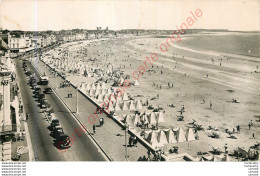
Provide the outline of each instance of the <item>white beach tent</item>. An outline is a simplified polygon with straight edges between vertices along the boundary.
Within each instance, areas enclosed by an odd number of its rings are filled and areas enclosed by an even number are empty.
[[[108,111],[114,111],[113,103],[111,102],[109,102],[108,109]]]
[[[128,102],[125,101],[124,103],[123,101],[122,110],[128,110]]]
[[[100,83],[98,81],[97,85],[97,89],[96,87],[97,90],[101,89]]]
[[[104,82],[102,82],[102,89],[107,89],[106,83]]]
[[[116,101],[115,96],[112,92],[109,97],[110,102],[112,102]]]
[[[138,114],[134,114],[132,119],[132,123],[135,125],[138,123],[140,123],[140,119]]]
[[[116,100],[118,101],[122,101],[122,96],[118,96],[119,94],[118,92],[116,95]]]
[[[91,89],[89,94],[92,98],[94,96],[95,90]]]
[[[135,80],[134,86],[139,86],[140,85],[138,80]]]
[[[140,114],[139,118],[140,116],[140,121],[149,122],[146,114],[144,113]]]
[[[121,77],[119,83],[121,85],[123,85],[124,81],[123,77]]]
[[[110,102],[109,101],[109,94],[106,93],[103,98],[104,103],[106,101]]]
[[[95,93],[95,97],[96,97],[101,93],[100,90],[101,89],[96,89]]]
[[[108,88],[107,91],[108,94],[111,94],[112,93],[111,88]]]
[[[158,123],[162,123],[166,121],[164,121],[163,112],[155,112],[156,117],[155,115],[156,120]]]
[[[155,124],[156,123],[155,114],[154,112],[151,112],[148,116],[149,123],[151,124]]]
[[[117,101],[114,108],[116,110],[114,111],[118,111],[121,110],[120,103],[121,102]]]
[[[93,84],[92,82],[91,89],[94,89],[95,91],[96,87],[94,82]]]
[[[166,136],[163,130],[160,130],[158,134],[157,139],[159,143],[159,144],[164,145],[168,143]]]
[[[87,82],[86,89],[86,90],[90,90],[91,89],[91,85],[88,83]]]
[[[186,140],[189,141],[194,141],[195,139],[194,133],[192,128],[188,128],[186,134]]]
[[[107,91],[106,89],[101,89],[101,94],[104,95],[108,92]]]
[[[142,110],[143,108],[140,100],[137,100],[136,103],[136,109],[138,110]]]
[[[167,139],[168,141],[168,143],[177,143],[177,141],[173,131],[170,129],[165,129],[164,131]]]
[[[135,110],[135,108],[133,100],[130,101],[129,110]]]
[[[103,100],[103,96],[105,95],[99,94],[97,98],[98,103],[99,102],[102,102]]]
[[[123,95],[123,100],[125,101],[129,100],[128,97],[127,93],[125,92]]]
[[[133,125],[132,120],[132,116],[129,114],[127,114],[124,118],[124,123],[127,123],[129,125]]]
[[[149,143],[153,146],[158,146],[159,145],[157,137],[158,136],[158,132],[153,131],[151,132],[150,132],[147,138],[147,142]]]
[[[185,134],[185,133],[182,128],[179,128],[178,132],[177,133],[177,141],[180,142],[185,142],[186,141]]]

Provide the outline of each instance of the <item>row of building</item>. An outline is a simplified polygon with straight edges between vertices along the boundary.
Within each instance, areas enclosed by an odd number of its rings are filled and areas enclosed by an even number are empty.
[[[0,146],[3,142],[7,142],[11,140],[15,134],[20,134],[21,130],[20,117],[20,113],[22,110],[22,106],[21,101],[18,97],[19,87],[18,83],[14,82],[16,76],[15,72],[15,68],[14,65],[11,60],[8,53],[8,46],[0,37]]]
[[[18,31],[0,30],[0,40],[2,41],[3,45],[7,45],[9,53],[14,56],[34,49],[49,46],[58,43],[66,42],[77,41],[92,39],[106,38],[127,37],[132,37],[144,35],[158,34],[167,33],[167,31],[149,30],[133,30],[135,29],[128,30],[121,30],[119,31],[109,30],[108,27],[106,29],[102,29],[98,26],[96,30],[91,30],[75,29],[71,30],[51,31],[34,32],[30,31]]]

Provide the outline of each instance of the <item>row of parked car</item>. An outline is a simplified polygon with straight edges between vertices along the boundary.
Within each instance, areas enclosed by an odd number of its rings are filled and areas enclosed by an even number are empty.
[[[53,111],[49,110],[50,111],[46,110],[50,107],[50,104],[48,104],[45,94],[52,94],[52,89],[48,87],[44,89],[41,88],[40,85],[47,85],[45,84],[41,84],[41,78],[39,82],[37,82],[35,75],[27,68],[27,64],[25,60],[24,60],[22,64],[23,64],[24,71],[27,76],[29,77],[28,84],[32,87],[34,95],[34,96],[37,100],[41,109],[44,109],[45,115],[49,117],[51,119],[52,119],[51,121],[49,128],[50,132],[51,130],[51,136],[56,139],[55,140],[56,147],[59,149],[63,149],[71,147],[72,143],[69,136],[66,134],[64,132],[63,128],[62,128],[58,119],[53,119],[52,118],[52,115]]]
[[[72,143],[69,136],[66,134],[65,134],[63,129],[58,119],[52,119],[49,129],[51,130],[51,136],[55,138],[56,139],[55,143],[57,147],[59,150],[62,149],[66,149],[71,147],[72,145]]]

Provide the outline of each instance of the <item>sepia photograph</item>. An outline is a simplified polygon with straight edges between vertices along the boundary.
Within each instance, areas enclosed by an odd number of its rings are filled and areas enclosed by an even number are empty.
[[[251,163],[251,170],[244,175],[258,176],[260,143],[260,0],[97,0],[0,0],[0,157],[2,164],[2,175],[10,176],[10,168],[25,167],[26,162],[73,162],[80,161],[84,163],[92,161],[111,162],[168,162],[185,163],[189,162]],[[25,176],[22,169],[16,173]]]

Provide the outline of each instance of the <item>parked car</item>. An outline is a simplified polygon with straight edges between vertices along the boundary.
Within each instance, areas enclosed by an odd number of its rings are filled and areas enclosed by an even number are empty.
[[[54,137],[58,137],[62,134],[64,134],[63,128],[60,126],[55,126],[52,132],[52,134]]]
[[[41,108],[47,108],[48,107],[48,103],[45,101],[43,102],[41,102],[40,105]]]
[[[32,74],[33,73],[29,70],[27,70],[25,74],[28,76],[31,76]]]
[[[62,134],[57,138],[56,142],[58,150],[59,149],[66,149],[71,147],[72,145],[72,143],[69,136],[66,134]]]
[[[51,94],[52,93],[52,89],[50,88],[45,88],[44,93],[47,94]]]
[[[55,127],[60,125],[59,120],[57,119],[53,119],[51,122],[50,127],[52,131]]]

